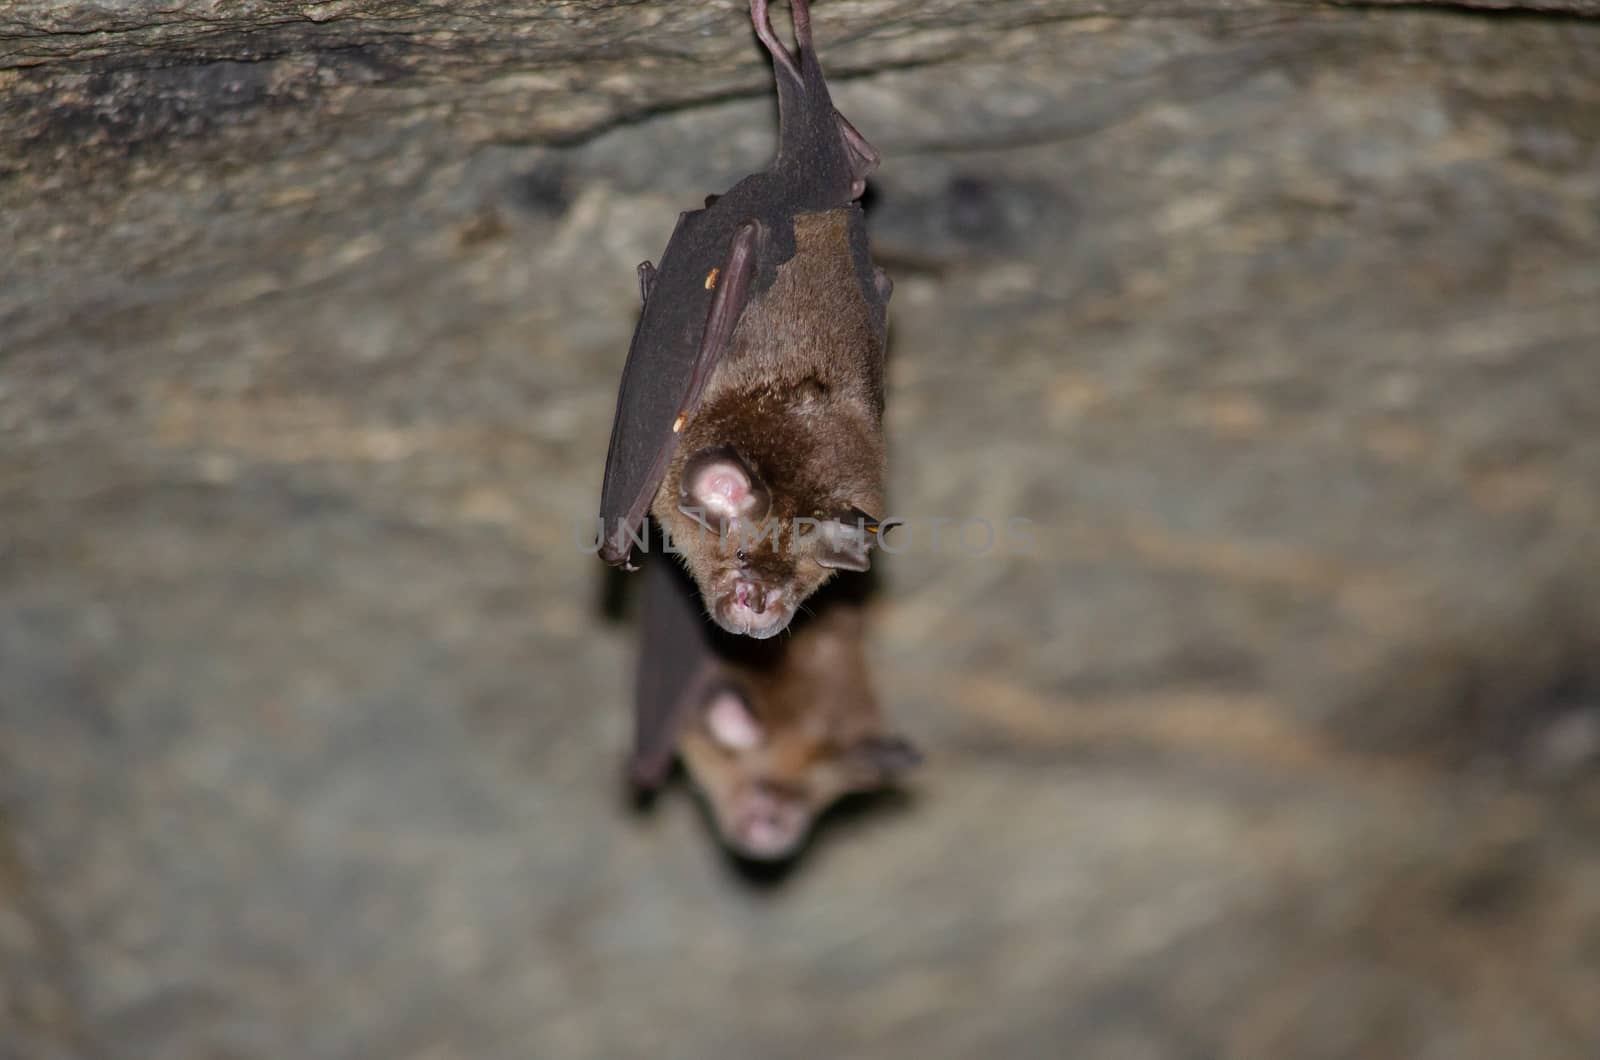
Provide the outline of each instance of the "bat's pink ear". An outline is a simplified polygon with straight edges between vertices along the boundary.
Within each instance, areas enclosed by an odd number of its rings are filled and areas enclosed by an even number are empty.
[[[764,734],[759,722],[755,719],[743,697],[730,688],[716,694],[707,705],[705,713],[706,723],[714,739],[727,750],[736,751],[752,750],[763,742]]]
[[[768,493],[764,484],[730,447],[717,447],[700,450],[686,462],[681,479],[679,509],[711,526],[725,525],[740,520],[755,522],[764,518],[769,506]]]

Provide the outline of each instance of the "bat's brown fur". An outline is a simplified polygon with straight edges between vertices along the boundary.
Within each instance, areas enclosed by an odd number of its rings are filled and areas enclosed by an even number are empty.
[[[850,207],[796,216],[796,254],[778,269],[772,287],[747,303],[734,333],[731,350],[709,380],[701,405],[690,419],[652,507],[652,515],[670,532],[715,619],[732,632],[769,637],[786,627],[796,608],[833,574],[818,562],[819,541],[795,543],[795,520],[847,518],[852,508],[882,516],[884,493],[882,341],[856,273],[849,240]],[[745,549],[742,561],[732,541],[707,532],[679,508],[685,463],[707,449],[732,448],[772,499],[765,519],[780,528],[776,548],[770,536]],[[779,592],[779,599],[756,625],[730,621],[729,597],[738,579]]]

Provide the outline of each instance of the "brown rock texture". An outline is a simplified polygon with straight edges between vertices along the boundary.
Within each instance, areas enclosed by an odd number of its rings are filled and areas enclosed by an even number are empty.
[[[592,521],[618,374],[637,309],[633,266],[662,248],[678,212],[768,160],[774,124],[769,75],[736,2],[20,1],[0,18],[0,1058],[1003,1057],[1586,1060],[1600,1054],[1600,32],[1597,5],[820,0],[815,19],[840,107],[886,156],[868,205],[876,251],[895,277],[889,398],[894,507],[928,535],[882,563],[871,651],[887,706],[930,757],[909,795],[840,816],[792,872],[754,881],[721,858],[682,791],[637,814],[620,796],[632,648],[626,592],[574,539]],[[976,520],[1025,519],[1033,547],[985,547]]]

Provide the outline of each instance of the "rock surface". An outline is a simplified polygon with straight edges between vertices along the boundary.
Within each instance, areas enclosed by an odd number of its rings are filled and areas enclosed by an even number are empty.
[[[694,805],[680,793],[637,815],[620,798],[631,630],[607,613],[613,587],[573,538],[593,514],[617,377],[636,310],[633,265],[660,252],[677,212],[765,161],[773,140],[768,75],[734,1],[694,3],[20,2],[0,12],[0,953],[0,1058],[1079,1056],[1120,1060],[1594,1057],[1600,1046],[1600,31],[1591,0],[1523,5],[1510,17],[1448,6],[824,0],[817,24],[839,104],[887,157],[869,207],[876,248],[895,276],[890,407],[895,504],[913,522],[1028,519],[1031,549],[925,539],[884,563],[872,650],[886,702],[931,758],[910,796],[838,819],[792,873],[754,882],[715,855]]]

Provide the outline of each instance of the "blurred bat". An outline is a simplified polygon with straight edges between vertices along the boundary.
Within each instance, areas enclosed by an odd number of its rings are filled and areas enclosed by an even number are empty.
[[[882,430],[885,314],[892,284],[871,262],[858,198],[879,157],[833,105],[812,44],[807,0],[790,0],[798,49],[793,55],[775,38],[765,0],[750,0],[755,32],[773,59],[780,110],[779,152],[771,167],[681,216],[657,268],[646,262],[639,269],[643,308],[620,383],[601,499],[602,559],[631,570],[647,513],[669,532],[717,624],[729,632],[765,639],[785,629],[800,604],[838,569],[865,570],[883,500],[884,454]]]
[[[664,781],[676,753],[706,801],[722,842],[739,856],[759,860],[783,860],[801,849],[819,815],[844,794],[887,788],[921,757],[909,741],[888,732],[869,678],[862,646],[863,618],[860,606],[836,594],[820,599],[815,611],[796,621],[792,636],[763,642],[723,635],[702,616],[694,588],[676,564],[656,561],[648,569],[636,701],[636,741],[630,772],[635,785],[652,790]]]

